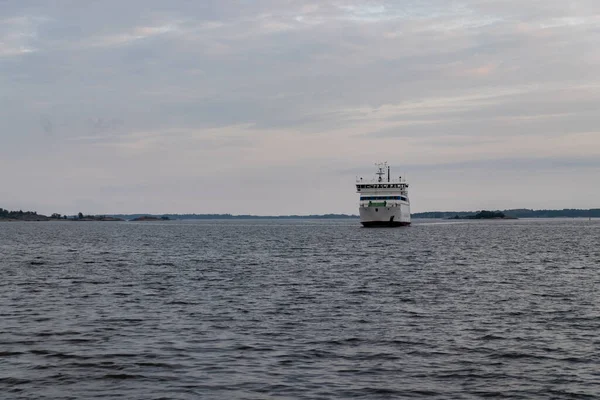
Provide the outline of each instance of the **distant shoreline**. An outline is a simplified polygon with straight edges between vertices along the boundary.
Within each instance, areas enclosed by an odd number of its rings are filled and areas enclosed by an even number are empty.
[[[595,209],[569,209],[553,210],[543,209],[539,210],[527,209],[519,209],[493,210],[493,212],[505,214],[506,219],[529,218],[600,218],[600,208]],[[478,213],[478,211],[433,211],[429,212],[413,213],[412,218],[435,219],[470,219]]]
[[[75,222],[92,221],[96,222],[119,221],[154,221],[177,220],[258,220],[265,219],[288,220],[301,220],[312,219],[325,220],[348,219],[357,219],[359,215],[347,214],[320,214],[298,215],[281,215],[267,216],[244,214],[237,215],[231,214],[115,214],[89,215],[64,215],[54,214],[50,217],[31,211],[8,211],[0,208],[0,222],[7,222],[30,221],[34,222],[49,221],[70,221]],[[600,208],[598,209],[578,209],[544,210],[521,209],[497,210],[492,212],[503,213],[507,219],[528,218],[600,218]],[[470,219],[483,211],[433,211],[427,212],[412,213],[412,218],[417,219]]]
[[[109,216],[129,220],[142,217],[163,218],[167,218],[171,220],[206,220],[217,219],[224,220],[247,219],[356,219],[360,216],[352,214],[320,214],[298,215],[280,215],[266,216],[242,214],[241,215],[227,214],[106,214]],[[573,209],[551,210],[512,209],[508,210],[493,210],[492,212],[505,214],[505,219],[530,218],[600,218],[600,209]],[[458,215],[459,219],[470,219],[485,210],[479,210],[477,211],[439,211],[412,213],[412,218],[419,219],[447,219],[456,217]]]

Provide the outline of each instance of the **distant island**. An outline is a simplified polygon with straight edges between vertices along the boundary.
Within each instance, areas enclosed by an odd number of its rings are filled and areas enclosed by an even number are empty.
[[[66,220],[77,221],[123,221],[123,219],[116,217],[108,215],[85,215],[81,212],[74,216],[63,216],[62,218]],[[62,215],[58,214],[52,214],[51,219],[60,219]]]
[[[25,211],[25,212],[21,210],[17,211],[11,211],[1,208],[0,209],[0,221],[4,220],[7,221],[47,221],[51,218],[43,215],[39,215],[34,211]]]
[[[143,222],[144,221],[159,221],[170,220],[170,218],[166,216],[159,217],[155,216],[151,216],[145,215],[143,216],[141,216],[130,219],[130,221],[138,222],[139,221]]]
[[[74,218],[76,217],[70,218],[66,218],[67,220],[78,221],[114,221],[124,221],[123,219],[111,216],[101,215],[88,215],[81,218]]]
[[[517,219],[517,217],[510,217],[506,216],[503,212],[497,211],[490,211],[484,210],[472,215],[462,216],[456,215],[453,217],[448,218],[451,219]]]
[[[63,215],[55,213],[50,216],[41,215],[34,211],[10,211],[0,208],[0,221],[50,221],[55,220],[76,221],[133,221],[137,222],[144,221],[192,220],[233,219],[337,219],[358,218],[358,215],[338,214],[300,215],[270,216],[220,214],[119,214],[97,215],[87,215],[80,212],[75,215]]]
[[[117,217],[104,215],[85,215],[81,212],[76,215],[70,216],[54,213],[50,216],[39,214],[35,211],[11,211],[1,208],[0,209],[0,221],[58,221],[56,220],[67,221],[123,221],[123,219]]]
[[[225,214],[161,214],[157,215],[149,214],[114,214],[113,217],[121,218],[127,220],[133,221],[139,218],[150,218],[174,220],[196,220],[219,219],[337,219],[358,218],[358,215],[338,214],[301,215],[266,216],[262,216],[242,214],[243,215]]]
[[[600,218],[600,209],[573,209],[551,210],[514,209],[509,209],[505,210],[497,210],[492,212],[504,214],[504,218]],[[411,217],[416,218],[455,219],[457,218],[474,219],[478,212],[469,211],[434,211],[430,212],[413,213]]]

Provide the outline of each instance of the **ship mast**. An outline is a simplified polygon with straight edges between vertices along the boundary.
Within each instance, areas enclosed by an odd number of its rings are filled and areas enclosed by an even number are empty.
[[[386,172],[386,170],[387,168],[388,180],[389,183],[389,167],[386,162],[383,163],[376,163],[377,169],[376,175],[378,175],[378,182],[382,182],[383,180],[383,176],[385,176]]]

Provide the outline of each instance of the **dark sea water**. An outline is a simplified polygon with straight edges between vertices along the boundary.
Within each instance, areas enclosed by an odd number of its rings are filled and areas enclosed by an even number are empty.
[[[411,228],[363,229],[356,220],[330,221],[224,221],[137,223],[53,222],[49,223],[0,223],[0,399],[338,399],[439,398],[582,399],[600,396],[600,221],[576,220],[543,220],[443,222],[416,222]]]

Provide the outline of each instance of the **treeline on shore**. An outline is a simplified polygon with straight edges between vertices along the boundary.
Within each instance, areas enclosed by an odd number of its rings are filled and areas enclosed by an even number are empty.
[[[45,220],[50,219],[43,215],[39,215],[34,211],[21,211],[23,210],[15,211],[11,211],[1,208],[0,209],[0,220],[4,219],[7,220],[25,220],[36,221]]]
[[[192,219],[202,220],[200,219],[332,219],[357,218],[357,215],[339,214],[304,215],[265,216],[249,215],[244,214],[240,215],[228,214],[113,214],[110,216],[127,220],[131,220],[143,217],[153,217],[173,220]]]
[[[85,215],[80,212],[76,215],[62,215],[58,213],[54,213],[50,216],[39,214],[35,211],[11,211],[1,208],[0,209],[0,220],[33,221],[67,220],[96,221],[117,221],[121,219],[110,216],[102,215]]]
[[[515,209],[510,209],[506,210],[496,210],[495,212],[504,214],[508,218],[600,218],[600,209],[573,209],[551,210],[516,209]],[[477,212],[469,211],[462,211],[458,212],[454,211],[435,211],[431,212],[412,213],[412,218],[426,218],[445,219],[458,217],[459,218],[470,218],[477,214]]]
[[[216,219],[333,219],[356,218],[359,217],[355,215],[341,214],[305,215],[269,216],[244,215],[222,214],[118,214],[96,215],[86,215],[80,212],[75,215],[63,215],[55,213],[50,216],[41,215],[34,211],[10,211],[0,208],[0,220],[15,220],[36,221],[59,220],[92,221],[121,221],[125,220],[134,221],[171,220],[195,219],[199,220]]]

